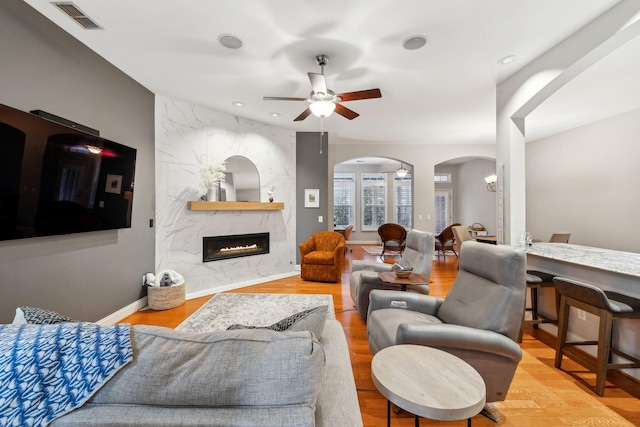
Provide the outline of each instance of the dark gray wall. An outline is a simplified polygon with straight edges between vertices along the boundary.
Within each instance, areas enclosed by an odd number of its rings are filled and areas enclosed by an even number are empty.
[[[149,227],[149,219],[154,217],[154,95],[128,77],[21,1],[2,1],[0,7],[0,103],[25,111],[40,109],[99,130],[102,136],[137,149],[132,228],[116,231],[105,231],[57,237],[46,237],[0,242],[0,323],[9,323],[13,318],[16,306],[27,305],[45,307],[85,321],[98,320],[124,307],[142,297],[141,278],[144,273],[154,271],[154,229]]]
[[[296,238],[297,244],[303,242],[312,234],[319,231],[325,231],[333,227],[333,218],[328,218],[328,133],[321,134],[317,132],[298,132],[296,136]],[[319,208],[305,208],[305,189],[320,189]],[[300,264],[299,249],[296,256],[297,264]],[[317,220],[320,215],[324,218],[322,224]]]

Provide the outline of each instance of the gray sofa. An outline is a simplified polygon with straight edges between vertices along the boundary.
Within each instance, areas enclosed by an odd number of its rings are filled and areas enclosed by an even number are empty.
[[[81,407],[55,420],[50,426],[262,426],[363,426],[346,339],[341,324],[336,320],[327,319],[319,340],[309,331],[276,331],[260,329],[248,329],[194,333],[153,326],[132,326],[131,333],[134,360],[123,368]]]

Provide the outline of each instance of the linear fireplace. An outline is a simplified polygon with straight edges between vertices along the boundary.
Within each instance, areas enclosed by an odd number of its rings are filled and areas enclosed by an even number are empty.
[[[269,253],[269,233],[256,233],[252,234],[231,235],[221,236],[203,237],[203,262],[207,262],[233,258],[263,254]]]

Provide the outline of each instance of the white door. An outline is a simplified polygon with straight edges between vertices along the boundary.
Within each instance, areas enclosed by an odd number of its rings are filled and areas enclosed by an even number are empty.
[[[452,213],[451,204],[452,194],[451,190],[435,190],[434,213],[434,231],[437,235],[452,222]]]

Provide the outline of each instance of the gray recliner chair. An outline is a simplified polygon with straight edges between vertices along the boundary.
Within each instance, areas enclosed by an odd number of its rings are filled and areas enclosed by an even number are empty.
[[[480,373],[486,385],[486,402],[504,401],[523,352],[517,342],[524,308],[526,289],[525,273],[526,269],[525,253],[508,246],[498,246],[469,241],[462,244],[457,277],[445,299],[432,296],[404,292],[375,290],[371,292],[367,326],[369,348],[374,353],[389,346],[401,344],[414,344],[434,347],[450,353],[466,361]]]
[[[366,320],[369,303],[369,293],[374,289],[400,290],[400,286],[384,282],[378,277],[378,272],[385,272],[392,271],[392,265],[373,261],[361,260],[353,260],[352,265],[352,271],[350,279],[350,290],[353,301],[361,316]],[[408,232],[402,258],[396,263],[404,267],[413,267],[412,272],[430,277],[432,266],[434,250],[434,234],[413,229]],[[429,284],[423,285],[408,285],[406,290],[425,294],[429,294]]]

